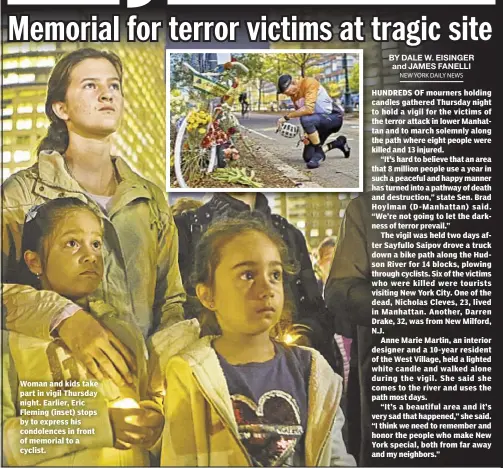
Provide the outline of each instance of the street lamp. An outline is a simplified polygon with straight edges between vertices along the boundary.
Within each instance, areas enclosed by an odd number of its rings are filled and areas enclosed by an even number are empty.
[[[347,55],[345,52],[343,55],[343,65],[345,77],[345,81],[344,104],[344,108],[345,112],[352,112],[353,108],[350,90],[349,85],[349,77],[347,59]]]

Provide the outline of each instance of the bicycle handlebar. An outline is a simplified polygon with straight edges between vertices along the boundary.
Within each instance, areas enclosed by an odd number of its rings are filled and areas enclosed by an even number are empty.
[[[214,72],[207,72],[201,73],[199,72],[189,64],[186,62],[182,62],[182,66],[192,73],[193,74],[197,74],[210,77],[218,77],[222,75],[222,73]],[[241,69],[244,73],[249,73],[249,69],[244,65],[239,62],[228,62],[231,66],[231,68],[237,68]]]
[[[185,62],[182,62],[182,66],[185,68],[194,75],[200,75],[208,77],[217,77],[221,76],[221,73],[213,72],[205,72],[203,73],[199,72],[193,67],[189,64]]]
[[[198,74],[199,72],[186,62],[182,62],[182,67],[186,68],[189,71],[193,74]]]

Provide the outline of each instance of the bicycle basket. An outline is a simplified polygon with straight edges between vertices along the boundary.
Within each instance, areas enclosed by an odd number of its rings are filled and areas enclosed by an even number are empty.
[[[298,135],[299,131],[299,130],[298,126],[288,122],[284,122],[280,129],[280,134],[285,137],[288,138],[293,138]]]
[[[202,75],[194,75],[192,84],[194,88],[199,90],[207,94],[219,97],[225,96],[229,89],[224,85],[220,83],[214,81],[209,78]]]

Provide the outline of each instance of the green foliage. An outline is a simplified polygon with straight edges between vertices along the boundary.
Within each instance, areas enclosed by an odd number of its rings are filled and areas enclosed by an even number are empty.
[[[261,77],[263,71],[264,63],[264,54],[233,54],[233,56],[236,60],[244,65],[249,69],[249,73],[244,77],[242,78],[242,82],[246,83],[250,82],[254,83],[256,79]]]
[[[190,53],[182,53],[180,54],[171,54],[170,59],[171,76],[170,79],[170,90],[185,88],[190,88],[192,81],[192,74],[182,66],[182,62],[190,62]]]
[[[339,83],[338,83],[334,81],[333,82],[329,82],[324,84],[324,86],[326,89],[330,97],[334,98],[334,99],[339,97],[343,91],[343,86]]]
[[[349,86],[351,91],[357,93],[359,92],[360,78],[359,65],[360,64],[356,63],[351,70],[349,74]]]
[[[311,53],[295,53],[293,54],[279,54],[285,64],[287,64],[295,70],[294,75],[299,75],[302,77],[309,76],[313,76],[321,72],[321,67],[315,67],[314,64],[321,58],[321,54]]]

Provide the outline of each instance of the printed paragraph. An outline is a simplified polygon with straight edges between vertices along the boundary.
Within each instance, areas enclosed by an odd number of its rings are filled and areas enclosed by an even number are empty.
[[[92,381],[56,381],[52,382],[20,381],[19,401],[20,409],[20,436],[21,454],[46,453],[46,445],[68,445],[81,444],[83,438],[95,435],[96,428],[94,426],[93,418],[98,416],[98,410],[93,407],[92,402],[98,395],[98,382]]]
[[[376,344],[372,349],[372,371],[369,384],[372,390],[372,457],[378,459],[433,459],[450,450],[491,448],[491,405],[485,398],[492,389],[492,340],[489,336],[492,323],[492,237],[487,223],[492,219],[492,158],[485,149],[492,143],[492,91],[480,89],[401,89],[397,90],[372,90],[372,152],[379,158],[371,167],[372,202],[372,228],[377,234],[372,244],[372,331]]]

